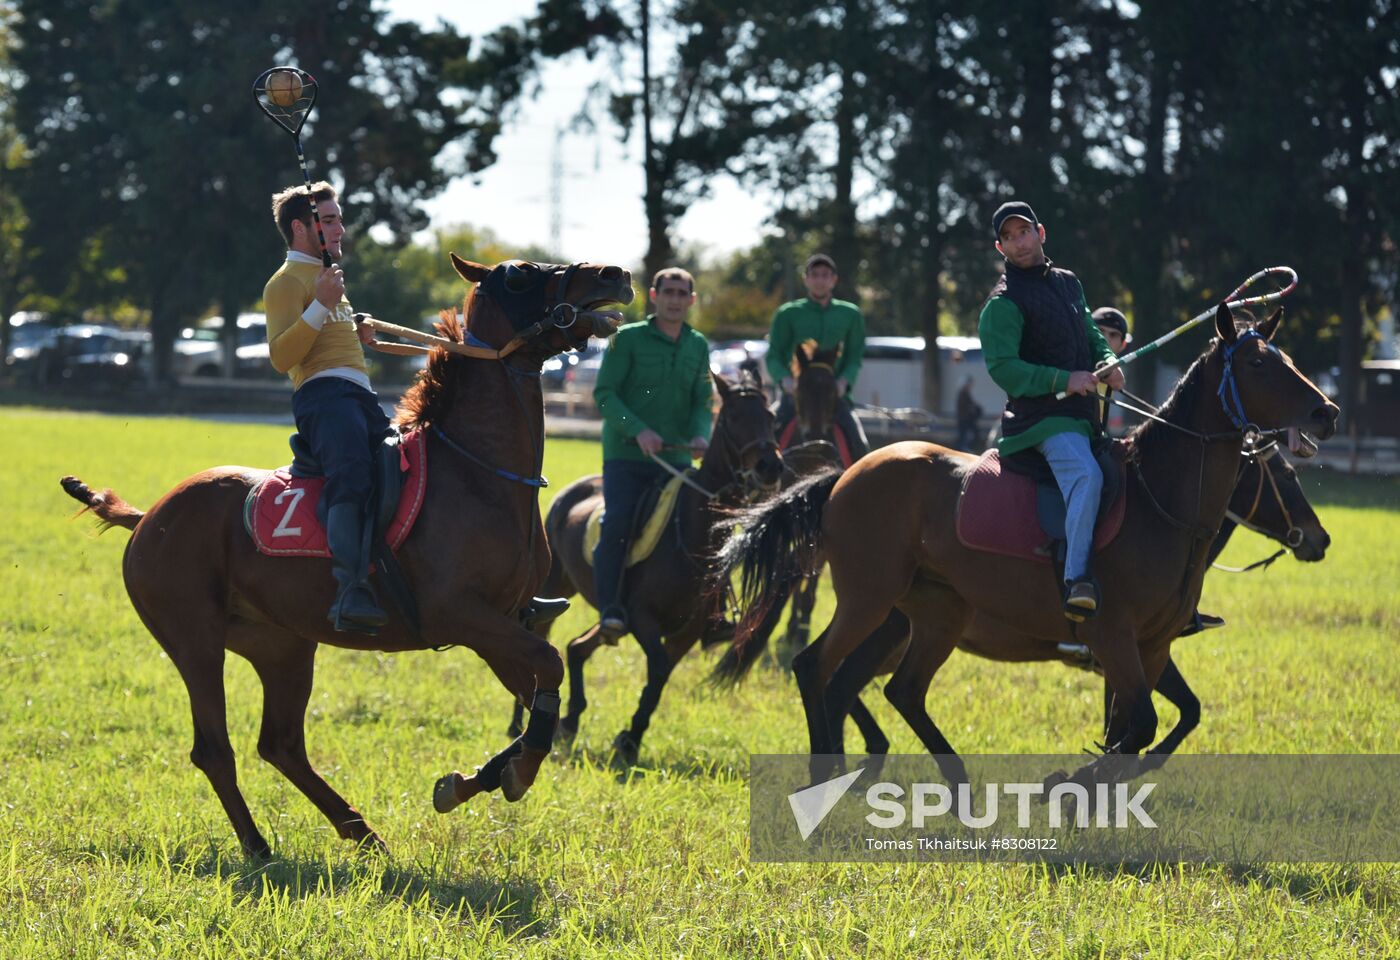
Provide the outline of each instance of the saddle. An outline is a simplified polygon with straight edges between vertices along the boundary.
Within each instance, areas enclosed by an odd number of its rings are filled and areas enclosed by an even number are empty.
[[[1022,451],[1004,458],[993,448],[978,458],[965,475],[956,513],[956,530],[960,543],[971,549],[1049,564],[1062,559],[1066,510],[1064,499],[1044,458],[1035,450]],[[1125,512],[1126,444],[1113,440],[1094,449],[1104,477],[1092,551],[1097,552],[1113,542],[1121,528]]]
[[[276,470],[251,490],[244,503],[244,525],[259,552],[269,556],[330,557],[324,526],[325,509],[320,496],[325,481],[319,465],[301,435],[293,434],[290,442],[293,452],[293,464]],[[420,511],[426,494],[426,441],[422,430],[405,435],[391,434],[378,449],[375,468],[374,540],[396,551],[406,539]]]
[[[839,456],[840,463],[843,469],[849,468],[854,462],[852,451],[852,445],[839,424],[834,422],[830,426],[830,433],[831,439]],[[798,422],[795,416],[782,431],[778,438],[779,450],[785,452],[796,442]]]
[[[675,477],[652,487],[640,498],[634,511],[628,534],[628,550],[625,567],[634,566],[649,557],[659,543],[676,506],[683,481],[682,477]],[[584,534],[584,558],[590,566],[593,562],[593,552],[600,540],[605,505],[601,503],[589,515]],[[686,475],[693,474],[694,470],[687,470]]]

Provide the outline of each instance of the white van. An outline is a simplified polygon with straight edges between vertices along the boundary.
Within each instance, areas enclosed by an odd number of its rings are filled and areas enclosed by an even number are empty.
[[[867,338],[863,362],[854,391],[854,398],[858,403],[891,409],[923,408],[923,359],[926,340],[922,337],[900,337],[876,336]],[[948,417],[955,416],[957,394],[969,376],[973,382],[973,398],[983,408],[984,417],[998,415],[1005,403],[1005,394],[992,380],[983,361],[980,341],[977,337],[941,336],[937,340],[940,376],[938,409],[931,412]]]

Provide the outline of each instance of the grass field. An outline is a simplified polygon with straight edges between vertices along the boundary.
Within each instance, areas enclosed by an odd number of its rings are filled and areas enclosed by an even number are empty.
[[[208,781],[188,763],[191,729],[184,685],[128,605],[118,569],[125,532],[97,537],[55,482],[69,472],[145,507],[182,476],[218,462],[268,466],[287,462],[286,428],[3,410],[4,565],[0,601],[0,958],[172,957],[797,956],[1331,957],[1400,955],[1400,866],[1270,865],[1241,869],[1184,865],[1141,872],[1025,865],[773,865],[748,862],[748,754],[802,751],[806,737],[792,683],[768,669],[733,694],[703,685],[711,655],[697,655],[677,671],[630,778],[607,768],[607,745],[632,712],[644,669],[635,643],[600,651],[591,664],[590,706],[573,756],[553,760],[522,804],[484,796],[446,817],[432,812],[429,790],[442,772],[473,767],[504,744],[510,699],[470,651],[384,655],[323,648],[307,728],[312,761],[388,841],[389,857],[358,857],[303,796],[254,752],[261,694],[251,667],[232,656],[226,669],[230,722],[244,794],[277,855],[269,865],[245,862]],[[1202,725],[1185,746],[1191,752],[1400,753],[1400,550],[1400,484],[1309,473],[1304,482],[1334,541],[1323,564],[1282,560],[1264,573],[1208,578],[1205,607],[1230,619],[1229,628],[1181,642],[1175,656],[1204,703]],[[971,753],[1074,751],[1095,740],[1099,680],[1056,664],[1008,667],[956,655],[934,681],[929,709],[958,750]],[[599,467],[596,444],[552,440],[545,469],[555,486]],[[867,697],[900,752],[919,752],[918,743],[878,695]],[[1264,540],[1242,533],[1223,560],[1238,564],[1264,555]],[[586,612],[574,610],[555,635],[584,627]],[[817,619],[830,615],[830,593],[823,593]],[[1159,703],[1164,725],[1176,714]]]

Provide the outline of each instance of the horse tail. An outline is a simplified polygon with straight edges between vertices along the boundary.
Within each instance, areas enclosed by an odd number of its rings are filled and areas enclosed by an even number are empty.
[[[76,477],[66,476],[60,480],[61,486],[68,495],[84,505],[84,509],[81,513],[92,510],[99,519],[99,533],[115,526],[133,530],[145,514],[144,512],[128,504],[109,488],[95,494],[90,488]]]
[[[812,474],[767,501],[729,513],[719,522],[727,536],[737,524],[739,528],[718,552],[714,583],[723,590],[736,572],[740,575],[736,599],[744,613],[736,629],[732,648],[712,673],[712,680],[735,682],[743,676],[762,653],[766,635],[753,653],[746,650],[747,643],[774,604],[783,602],[804,577],[815,574],[820,565],[822,515],[832,490],[843,471],[833,467]]]

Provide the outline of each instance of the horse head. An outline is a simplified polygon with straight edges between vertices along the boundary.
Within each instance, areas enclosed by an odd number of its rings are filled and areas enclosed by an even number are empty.
[[[723,458],[731,474],[750,492],[773,489],[781,479],[784,467],[774,431],[774,417],[768,406],[758,375],[752,367],[741,367],[738,377],[733,383],[718,373],[710,373],[721,400],[721,404],[710,448]]]
[[[1229,517],[1240,525],[1278,541],[1289,548],[1296,559],[1305,562],[1322,561],[1330,542],[1330,536],[1313,509],[1302,488],[1295,469],[1282,452],[1280,444],[1274,443],[1253,456],[1243,470],[1229,507]]]
[[[1282,320],[1283,312],[1281,307],[1263,321],[1253,324],[1237,324],[1228,306],[1222,303],[1216,312],[1215,323],[1223,368],[1218,395],[1227,417],[1237,429],[1246,430],[1252,427],[1267,431],[1295,428],[1313,433],[1325,440],[1335,432],[1339,409],[1296,367],[1288,356],[1271,342]]]
[[[834,367],[841,354],[840,346],[827,350],[813,349],[810,355],[803,345],[798,345],[794,352],[799,369],[794,399],[800,432],[805,441],[826,439],[834,422],[839,395]]]
[[[618,266],[592,263],[552,264],[510,259],[489,267],[450,255],[454,267],[462,278],[477,285],[464,306],[468,336],[497,349],[518,340],[517,349],[536,362],[566,350],[582,348],[590,337],[608,337],[617,330],[622,314],[600,309],[609,305],[630,303],[634,296],[630,272]]]

